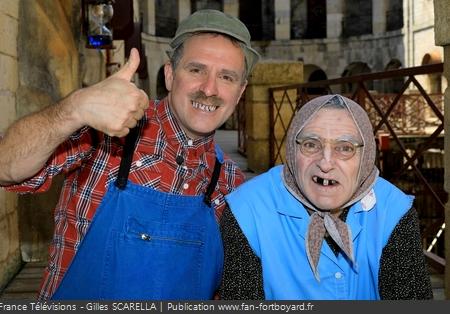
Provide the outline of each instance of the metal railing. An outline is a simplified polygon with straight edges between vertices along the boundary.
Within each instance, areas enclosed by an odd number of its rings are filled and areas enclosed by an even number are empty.
[[[269,148],[271,166],[285,162],[284,151],[287,131],[295,112],[311,99],[318,96],[308,94],[308,90],[322,90],[324,94],[334,93],[343,90],[352,90],[346,96],[354,100],[366,109],[372,122],[378,145],[377,162],[381,175],[408,193],[416,196],[415,206],[419,214],[424,249],[430,262],[439,272],[443,272],[445,266],[443,237],[439,237],[445,231],[444,216],[444,205],[447,200],[447,194],[443,189],[444,181],[443,170],[444,151],[443,147],[444,135],[443,95],[439,93],[432,94],[427,92],[420,81],[443,73],[443,63],[360,75],[349,77],[269,88],[269,108],[270,130]],[[382,93],[368,89],[367,86],[387,86],[389,82],[395,83],[398,89],[398,93]]]

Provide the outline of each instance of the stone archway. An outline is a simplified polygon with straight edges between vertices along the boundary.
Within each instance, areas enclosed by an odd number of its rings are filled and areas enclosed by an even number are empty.
[[[404,83],[404,79],[401,77],[398,78],[386,80],[383,80],[382,84],[382,91],[385,93],[399,93]],[[389,61],[385,67],[385,71],[393,70],[398,69],[402,67],[400,60],[394,58]]]
[[[308,65],[304,65],[304,74],[305,82],[311,82],[316,81],[327,80],[328,78],[324,70],[319,67],[319,66],[312,64],[306,64]],[[326,89],[318,87],[313,87],[315,88],[308,88],[307,90],[308,94],[313,95],[321,95],[326,93]]]
[[[425,82],[425,89],[429,92],[433,94],[438,93],[442,93],[442,74],[438,73],[439,74],[433,74],[427,75],[427,78]],[[440,52],[436,50],[433,51],[425,54],[422,59],[421,65],[426,65],[440,63],[442,62],[442,56]]]
[[[348,77],[358,75],[360,74],[371,73],[371,69],[366,63],[362,62],[353,62],[348,65],[344,70],[341,76],[342,77]],[[347,84],[341,86],[341,91],[344,95],[345,94],[351,93],[355,91],[357,86],[353,84],[349,83]],[[373,83],[372,82],[368,82],[367,87],[370,91],[373,87]]]

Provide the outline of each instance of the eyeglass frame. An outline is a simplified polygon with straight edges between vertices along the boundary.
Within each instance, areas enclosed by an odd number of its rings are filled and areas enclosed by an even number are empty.
[[[355,156],[358,148],[364,147],[364,144],[358,142],[354,140],[346,139],[326,139],[319,137],[309,136],[305,137],[301,137],[297,136],[295,140],[296,144],[299,146],[300,152],[304,155],[308,157],[312,157],[319,154],[323,154],[324,150],[324,144],[329,143],[332,149],[332,155],[341,160],[348,160]],[[341,151],[340,153],[336,148],[338,143],[349,143],[354,149],[352,154],[348,156],[343,156]],[[316,152],[305,152],[305,147],[304,149],[303,143],[308,140],[317,141],[320,145],[320,149]]]

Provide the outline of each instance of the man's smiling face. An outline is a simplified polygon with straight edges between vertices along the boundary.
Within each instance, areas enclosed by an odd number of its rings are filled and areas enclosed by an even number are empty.
[[[224,123],[232,114],[246,86],[246,82],[243,77],[245,69],[245,57],[241,47],[228,38],[221,35],[204,33],[195,35],[185,41],[182,56],[174,71],[170,64],[165,65],[166,86],[169,91],[169,104],[178,122],[190,138],[194,139],[209,135]]]

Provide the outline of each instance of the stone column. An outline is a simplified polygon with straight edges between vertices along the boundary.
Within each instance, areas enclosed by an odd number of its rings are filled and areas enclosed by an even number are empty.
[[[327,8],[327,38],[340,38],[342,31],[342,21],[344,14],[344,7],[343,0],[327,0],[326,6]]]
[[[275,2],[275,40],[279,40],[290,39],[290,0],[279,0]]]
[[[294,61],[261,61],[256,65],[246,90],[245,98],[246,106],[246,123],[247,145],[246,149],[248,168],[256,173],[260,173],[268,170],[270,161],[269,150],[269,137],[270,133],[269,116],[269,97],[268,88],[283,85],[299,83],[303,81],[303,63]],[[291,110],[282,110],[283,121],[287,121],[293,115]],[[275,136],[279,137],[283,136],[284,132],[277,132],[277,124],[275,127]],[[295,101],[296,95],[289,95],[290,99]],[[282,95],[276,95],[278,101],[281,99]]]
[[[444,47],[444,75],[449,83],[450,81],[450,7],[448,4],[448,0],[434,0],[435,22],[435,44]],[[450,90],[447,86],[444,96],[444,107],[445,119],[444,128],[445,132],[444,147],[445,151],[444,160],[444,188],[447,193],[450,193],[450,120],[449,116],[450,108]],[[446,226],[445,239],[446,264],[445,277],[445,293],[446,299],[450,299],[450,234],[449,230],[450,224],[450,201],[448,201],[445,206],[445,220]]]
[[[179,14],[178,15],[178,20],[179,22],[183,20],[188,17],[191,13],[191,7],[190,0],[179,0],[178,5]]]
[[[156,27],[155,6],[155,0],[144,0],[143,4],[142,5],[142,10],[144,14],[143,32],[150,35],[155,35],[156,33]]]
[[[223,12],[235,17],[239,17],[239,0],[224,0],[223,3]]]
[[[386,33],[386,16],[387,4],[387,0],[372,0],[372,30],[374,35]]]
[[[80,67],[80,47],[84,42],[80,43],[77,39],[79,22],[73,24],[69,21],[78,21],[80,1],[73,0],[64,2],[65,6],[60,1],[19,1],[19,3],[26,3],[26,7],[21,7],[19,17],[20,33],[17,39],[19,82],[16,104],[18,117],[34,112],[54,103],[76,89],[80,87],[81,77],[80,69],[92,69],[91,65],[84,63],[92,60],[87,58],[83,60]],[[26,262],[35,261],[45,261],[49,255],[47,247],[52,238],[53,223],[53,211],[58,198],[63,176],[61,175],[56,177],[52,184],[52,188],[49,192],[20,196],[18,201],[22,260]],[[97,73],[105,73],[105,65],[95,62]]]
[[[2,38],[0,41],[0,75],[0,135],[4,132],[9,125],[16,119],[16,95],[19,82],[18,75],[17,39],[18,29],[19,1],[0,1],[0,31]],[[18,222],[17,195],[0,190],[0,291],[4,288],[11,278],[18,270],[21,264],[20,248]]]

